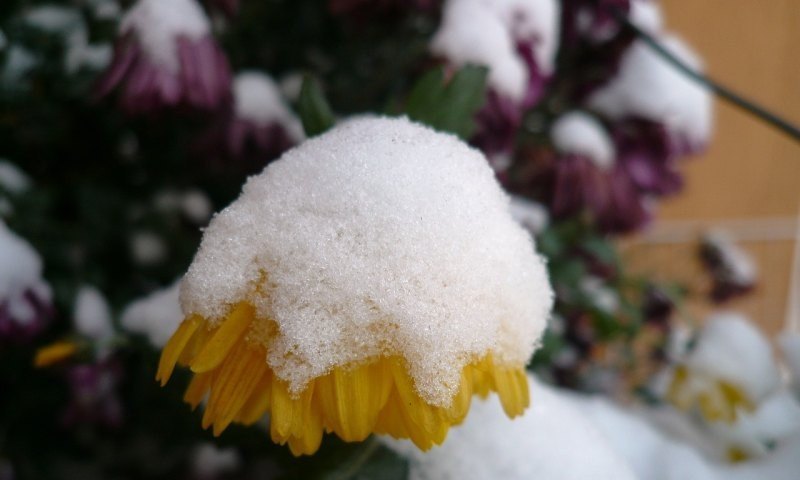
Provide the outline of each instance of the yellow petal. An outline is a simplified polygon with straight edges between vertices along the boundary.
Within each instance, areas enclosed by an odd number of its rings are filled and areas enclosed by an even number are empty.
[[[165,346],[162,352],[159,362],[156,378],[163,387],[170,378],[178,359],[186,345],[202,321],[201,317],[193,315],[184,320]]]
[[[197,356],[191,361],[191,370],[196,373],[200,373],[208,371],[218,366],[224,360],[228,353],[244,334],[252,321],[254,312],[252,307],[246,304],[239,304],[232,311],[208,341]]]
[[[209,401],[208,410],[214,409],[214,435],[217,436],[225,430],[239,413],[246,401],[253,392],[266,369],[266,359],[257,352],[244,346],[239,346],[240,354],[231,353],[226,360],[230,359],[230,366],[215,384]]]
[[[496,367],[494,373],[494,382],[505,413],[511,418],[522,414],[529,404],[529,396],[527,379],[523,370],[511,368]]]
[[[66,340],[53,343],[37,350],[33,363],[36,368],[40,368],[47,367],[72,357],[78,350],[78,344],[71,341]]]
[[[251,395],[241,410],[237,421],[245,425],[250,425],[257,422],[270,408],[270,398],[271,394],[272,374],[268,368],[263,374]]]
[[[290,396],[285,382],[273,376],[271,391],[271,406],[270,429],[273,441],[282,444],[286,442],[291,434],[293,422],[294,410],[294,402]]]
[[[391,381],[383,361],[379,361],[347,370],[337,368],[327,375],[316,380],[317,393],[322,411],[329,427],[345,441],[362,441],[370,434],[377,420],[378,414],[387,401],[391,385]]]
[[[193,410],[198,406],[206,395],[210,388],[213,375],[213,372],[206,372],[204,373],[194,375],[183,397],[184,401],[190,404]]]

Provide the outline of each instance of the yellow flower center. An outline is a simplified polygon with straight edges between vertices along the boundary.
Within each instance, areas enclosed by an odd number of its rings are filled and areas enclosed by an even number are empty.
[[[515,367],[495,364],[490,353],[463,368],[458,391],[447,408],[430,405],[418,395],[404,359],[398,356],[381,356],[360,364],[337,367],[325,375],[312,380],[302,392],[292,396],[286,382],[275,375],[266,362],[267,352],[264,346],[248,339],[247,333],[255,319],[254,309],[246,304],[238,304],[217,327],[209,329],[207,320],[199,316],[191,316],[185,319],[163,350],[156,379],[165,385],[177,364],[189,366],[194,375],[183,398],[194,408],[207,397],[202,423],[204,428],[213,427],[214,435],[219,435],[233,422],[251,425],[269,412],[271,438],[278,444],[287,444],[294,455],[313,454],[319,448],[323,432],[332,433],[349,442],[360,441],[375,433],[410,439],[423,451],[443,442],[450,427],[464,421],[474,394],[484,397],[492,391],[497,392],[507,416],[513,417],[522,413],[529,405],[528,384],[523,366]]]

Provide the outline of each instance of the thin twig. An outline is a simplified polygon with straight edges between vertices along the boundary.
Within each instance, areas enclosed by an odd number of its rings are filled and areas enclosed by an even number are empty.
[[[790,122],[753,101],[746,98],[708,76],[696,70],[677,57],[655,38],[630,21],[627,15],[617,7],[609,4],[605,4],[606,10],[612,14],[619,23],[629,29],[665,60],[685,75],[743,111],[753,116],[785,134],[800,143],[800,128]]]

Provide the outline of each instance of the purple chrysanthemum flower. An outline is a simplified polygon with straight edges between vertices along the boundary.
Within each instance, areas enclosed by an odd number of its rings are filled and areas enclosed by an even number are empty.
[[[109,427],[117,427],[121,425],[123,420],[123,409],[117,394],[117,388],[123,370],[116,360],[110,358],[96,363],[82,364],[70,367],[66,373],[72,399],[63,414],[62,421],[66,426],[88,423]]]
[[[119,88],[119,101],[122,108],[130,114],[152,112],[164,107],[185,106],[202,109],[215,109],[229,99],[231,82],[230,68],[227,59],[211,34],[208,19],[196,0],[139,0],[123,18],[112,62],[97,84],[97,95],[104,96]]]
[[[678,162],[685,152],[685,146],[677,144],[674,139],[663,125],[645,120],[630,119],[615,123],[612,128],[618,163],[624,168],[638,190],[644,194],[658,196],[665,196],[675,194],[683,188],[684,180],[678,169]]]
[[[477,116],[477,130],[471,142],[493,158],[510,154],[524,113],[541,99],[554,68],[554,62],[558,39],[559,13],[558,3],[553,0],[522,1],[518,0],[448,0],[445,4],[440,28],[433,37],[430,47],[432,53],[454,67],[470,64],[487,66],[489,91],[486,104]],[[502,168],[500,162],[494,162],[496,168]]]
[[[559,118],[553,126],[551,136],[558,155],[553,162],[548,173],[541,178],[548,186],[546,195],[554,219],[574,216],[584,212],[590,213],[598,227],[603,231],[611,233],[627,233],[637,229],[649,222],[651,216],[646,199],[642,197],[624,167],[615,161],[615,152],[613,143],[601,124],[587,114],[579,112],[570,112]]]
[[[755,288],[757,281],[757,268],[752,258],[734,242],[732,238],[724,232],[716,230],[704,235],[701,241],[699,256],[702,262],[711,277],[712,283],[709,295],[713,302],[720,303],[749,293]]]
[[[55,313],[51,301],[51,291],[49,285],[41,278],[42,268],[41,258],[30,245],[11,231],[0,220],[0,340],[23,342],[32,338],[42,331]]]
[[[252,163],[258,168],[263,168],[264,164],[299,142],[304,138],[303,128],[298,118],[288,108],[279,88],[270,76],[257,71],[246,71],[237,75],[233,83],[233,103],[204,137],[200,144],[201,149],[216,156],[240,160]]]

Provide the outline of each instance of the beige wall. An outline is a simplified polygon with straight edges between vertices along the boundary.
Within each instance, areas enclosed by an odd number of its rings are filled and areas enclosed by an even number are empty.
[[[697,284],[698,276],[692,246],[669,232],[679,226],[686,232],[686,220],[706,225],[737,220],[779,218],[780,228],[765,229],[758,223],[737,222],[737,232],[743,239],[743,245],[755,256],[761,271],[762,283],[756,295],[731,305],[752,314],[770,333],[779,330],[783,324],[794,242],[791,238],[800,205],[800,145],[718,99],[715,103],[716,131],[707,154],[690,161],[686,166],[688,185],[684,194],[663,204],[655,234],[627,246],[628,254],[638,269],[664,277],[678,278]],[[685,38],[704,58],[707,72],[727,85],[800,125],[800,0],[662,0],[667,28]]]

